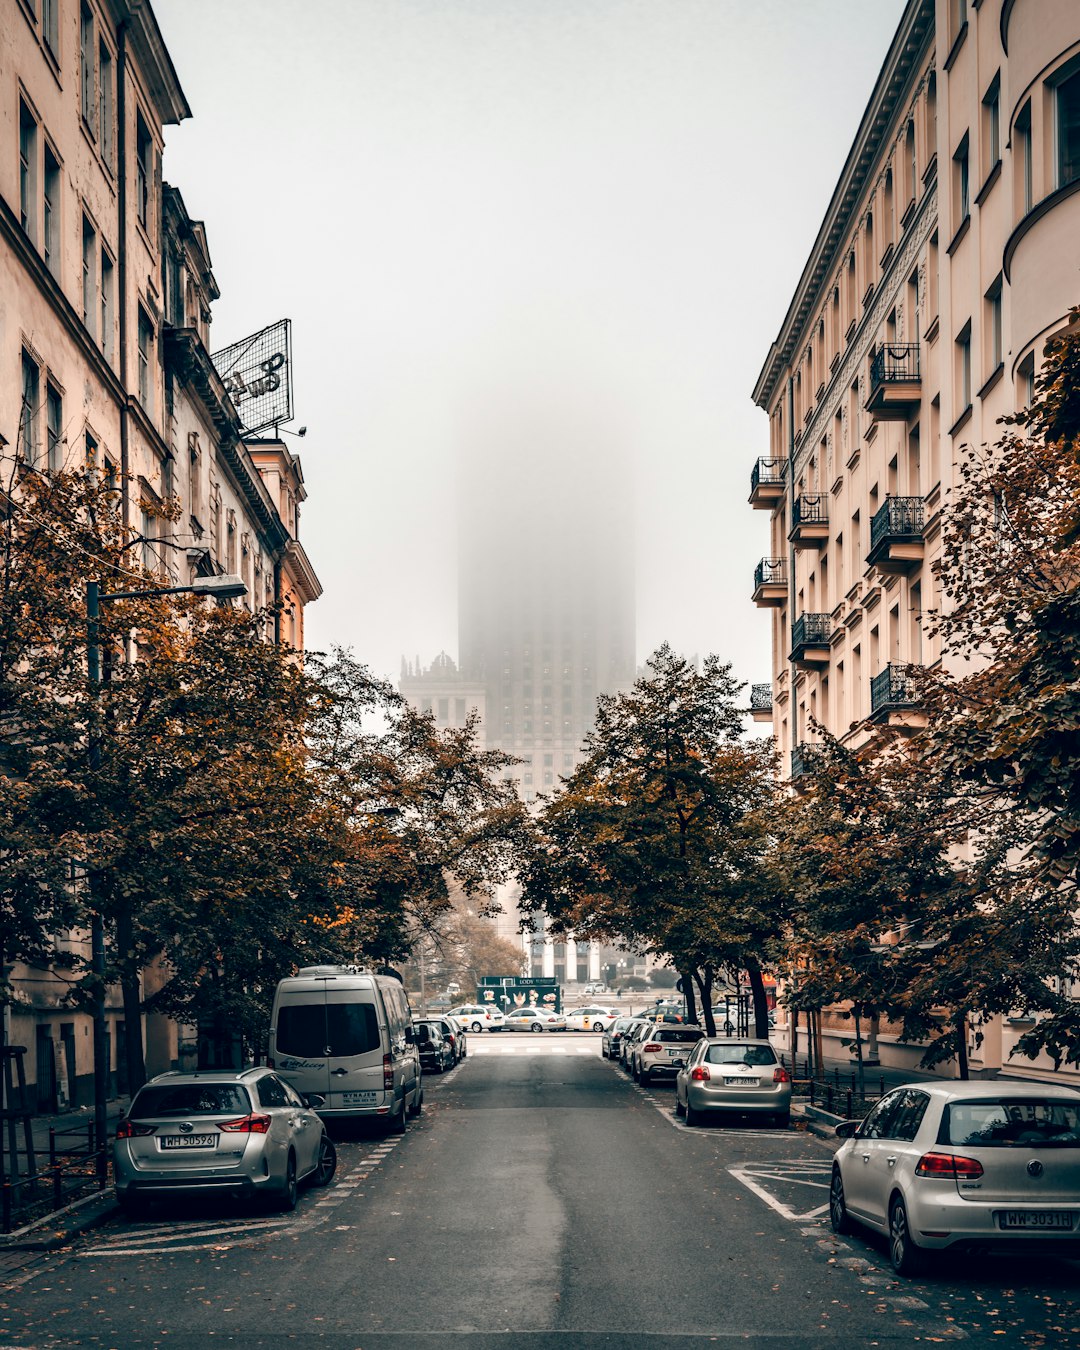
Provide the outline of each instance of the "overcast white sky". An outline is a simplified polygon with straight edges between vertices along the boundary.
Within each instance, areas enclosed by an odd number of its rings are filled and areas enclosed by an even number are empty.
[[[326,592],[307,612],[309,647],[347,643],[379,673],[396,678],[401,655],[456,653],[455,460],[489,407],[548,400],[609,430],[612,450],[636,481],[639,659],[666,639],[687,653],[717,651],[746,681],[769,679],[769,619],[750,602],[754,564],[768,551],[766,517],[747,506],[751,465],[767,448],[767,425],[750,392],[785,312],[899,18],[904,0],[155,0],[155,9],[194,117],[167,134],[164,174],[207,228],[221,299],[214,308],[214,350],[284,315],[293,318],[295,402],[308,496],[301,535]],[[508,475],[490,509],[530,492],[530,477]],[[535,452],[531,474],[544,474],[542,450]]]

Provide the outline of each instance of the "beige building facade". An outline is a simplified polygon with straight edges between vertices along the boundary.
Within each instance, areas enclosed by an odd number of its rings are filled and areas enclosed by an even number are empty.
[[[754,717],[772,723],[786,776],[797,785],[818,722],[847,743],[863,743],[882,725],[917,726],[922,719],[910,684],[910,669],[943,659],[923,617],[939,603],[932,568],[940,549],[940,512],[956,477],[961,446],[998,440],[998,418],[1026,404],[1044,343],[1080,300],[1080,5],[1063,0],[909,0],[792,301],[755,386],[754,399],[769,417],[769,446],[751,471],[750,505],[768,515],[768,551],[755,568],[752,595],[772,623],[772,679],[754,688]],[[1006,1021],[982,1029],[985,1038],[971,1049],[974,1070],[1009,1069],[1009,1051],[1026,1025]],[[913,1067],[921,1052],[883,1040],[882,1057]]]
[[[322,588],[299,539],[300,506],[306,494],[300,460],[277,435],[248,437],[230,392],[210,357],[211,305],[218,295],[204,224],[190,218],[179,191],[161,181],[164,128],[192,115],[148,0],[6,0],[0,12],[0,454],[55,471],[89,462],[116,478],[124,521],[141,542],[141,562],[169,585],[188,585],[195,577],[230,572],[244,577],[250,609],[278,600],[284,606],[280,619],[268,624],[267,637],[303,649],[303,607],[318,598]],[[5,1019],[5,1040],[23,1046],[32,1097],[43,1110],[87,1102],[93,1091],[89,1017],[64,1007],[67,986],[55,973],[16,966],[8,970],[17,1000]],[[173,1066],[194,1052],[193,1035],[164,1018],[148,1018],[141,1029],[150,1073]],[[111,1087],[123,1090],[125,1028],[117,990],[108,1003]],[[180,500],[180,519],[167,521],[156,509],[168,499]],[[74,933],[57,940],[81,948],[85,934]]]

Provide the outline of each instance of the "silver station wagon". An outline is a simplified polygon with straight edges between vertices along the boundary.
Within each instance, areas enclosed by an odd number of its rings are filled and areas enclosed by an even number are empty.
[[[295,1208],[300,1181],[325,1186],[333,1179],[337,1155],[320,1118],[291,1087],[266,1067],[240,1072],[167,1073],[156,1077],[138,1091],[125,1117],[119,1123],[114,1144],[114,1173],[118,1200],[123,1208],[133,1212],[148,1200],[183,1193],[223,1193],[242,1196],[272,1195],[283,1209]]]
[[[934,1250],[1006,1250],[1017,1254],[1051,1250],[1080,1259],[1080,1092],[1040,1083],[989,1082],[911,1083],[888,1092],[861,1122],[844,1122],[835,1131],[844,1141],[834,1158],[830,1194],[830,1221],[835,1232],[847,1232],[854,1220],[888,1236],[891,1263],[899,1275],[917,1274]]]

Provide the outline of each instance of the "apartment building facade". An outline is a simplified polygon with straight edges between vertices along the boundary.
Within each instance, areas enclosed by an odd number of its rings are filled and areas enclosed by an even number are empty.
[[[786,775],[797,785],[818,722],[847,743],[863,743],[881,726],[918,726],[921,722],[909,670],[944,659],[923,618],[938,602],[934,577],[942,507],[955,480],[962,446],[998,440],[998,419],[1027,403],[1045,340],[1067,322],[1067,309],[1080,302],[1080,7],[1065,0],[909,0],[792,301],[754,388],[754,400],[769,416],[769,447],[751,471],[750,506],[769,513],[769,551],[755,567],[752,599],[772,617],[772,679],[754,689],[755,718],[771,721]],[[1004,1067],[1020,1030],[1006,1021],[989,1028],[972,1052],[975,1069]],[[914,1065],[918,1048],[893,1047],[898,1062]]]
[[[211,308],[218,295],[204,224],[190,218],[180,193],[161,179],[164,130],[191,113],[148,0],[12,0],[0,8],[0,326],[0,454],[55,471],[89,463],[116,480],[123,521],[139,541],[140,561],[170,585],[186,585],[199,576],[230,572],[243,576],[252,610],[276,599],[285,605],[280,620],[268,625],[267,638],[303,648],[303,608],[322,592],[299,538],[299,508],[305,493],[301,463],[277,435],[252,439],[209,353]],[[6,1019],[5,1040],[27,1047],[27,1076],[41,1108],[86,1102],[93,1091],[89,1018],[62,1005],[68,987],[51,972],[15,967],[7,971],[17,993]],[[193,1051],[192,1034],[163,1018],[147,1018],[142,1028],[149,1071],[169,1068]],[[117,991],[111,992],[108,1009],[111,1085],[122,1090],[124,1024]],[[181,502],[180,518],[169,520],[157,509],[170,499]],[[148,993],[157,977],[152,969],[145,976]],[[63,938],[79,947],[84,934]]]

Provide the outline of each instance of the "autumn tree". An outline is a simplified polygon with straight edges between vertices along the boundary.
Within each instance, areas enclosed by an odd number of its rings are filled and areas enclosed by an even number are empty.
[[[550,931],[586,939],[624,941],[635,949],[665,957],[680,971],[692,1017],[699,997],[707,1031],[713,1033],[712,990],[718,972],[727,967],[749,972],[758,1035],[767,1035],[767,1011],[762,964],[766,941],[774,926],[772,890],[765,869],[767,824],[774,793],[771,743],[744,739],[737,684],[729,667],[710,655],[699,670],[664,645],[649,660],[646,673],[629,691],[599,698],[595,725],[578,768],[539,813],[536,836],[522,866],[523,911],[547,916]]]

